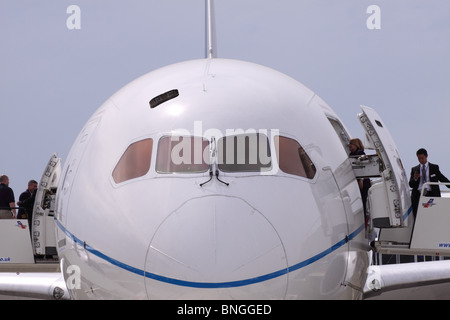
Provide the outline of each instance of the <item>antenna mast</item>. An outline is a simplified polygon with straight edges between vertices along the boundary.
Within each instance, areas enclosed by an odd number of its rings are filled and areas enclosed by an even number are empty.
[[[205,0],[206,14],[206,58],[210,59],[218,57],[217,56],[217,52],[216,37],[215,26],[214,11],[213,0]]]

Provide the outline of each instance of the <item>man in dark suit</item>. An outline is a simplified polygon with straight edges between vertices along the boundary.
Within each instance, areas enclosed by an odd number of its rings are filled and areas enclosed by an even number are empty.
[[[426,182],[445,182],[450,183],[450,180],[445,177],[440,171],[438,165],[428,162],[428,155],[426,149],[420,148],[416,153],[418,160],[420,164],[412,168],[409,183],[409,185],[412,189],[411,195],[412,207],[414,218],[416,215],[419,203],[421,191],[423,186]],[[428,197],[440,197],[441,195],[439,185],[425,185],[424,195]],[[446,186],[450,189],[450,184]]]

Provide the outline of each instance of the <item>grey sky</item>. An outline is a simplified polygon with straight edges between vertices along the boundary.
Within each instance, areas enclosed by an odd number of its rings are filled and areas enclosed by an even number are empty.
[[[285,73],[306,85],[326,101],[340,116],[353,136],[362,136],[362,129],[356,118],[361,103],[375,108],[387,124],[399,148],[407,173],[412,165],[416,164],[415,151],[420,147],[428,148],[430,161],[440,164],[443,173],[450,177],[450,150],[445,145],[447,121],[450,117],[450,1],[429,0],[215,0],[218,56],[249,61],[268,66]],[[0,150],[0,173],[8,174],[17,199],[29,179],[39,180],[45,165],[53,152],[65,159],[74,140],[86,121],[103,102],[124,85],[143,74],[172,63],[204,57],[204,0],[0,0],[0,118],[1,123]],[[65,11],[73,3],[81,9],[81,30],[68,30],[66,22],[70,15]],[[365,12],[370,5],[377,5],[381,10],[381,30],[369,30],[365,22],[371,15]]]

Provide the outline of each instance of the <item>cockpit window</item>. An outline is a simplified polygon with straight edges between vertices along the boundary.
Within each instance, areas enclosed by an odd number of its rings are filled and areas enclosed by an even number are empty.
[[[209,168],[209,141],[201,137],[185,136],[164,136],[159,140],[156,164],[156,171],[159,173],[199,173],[206,172]]]
[[[151,162],[152,149],[153,143],[153,139],[146,139],[134,143],[130,145],[122,156],[115,168],[112,175],[115,182],[119,183],[136,178],[146,175],[149,170]]]
[[[270,147],[268,139],[265,134],[257,133],[251,133],[249,134],[244,134],[228,136],[222,138],[218,140],[218,166],[221,171],[228,172],[253,172],[270,171],[272,166]]]
[[[297,141],[293,139],[282,136],[275,136],[275,145],[280,169],[285,173],[307,178],[312,180],[315,176],[316,170],[315,166],[305,151]]]

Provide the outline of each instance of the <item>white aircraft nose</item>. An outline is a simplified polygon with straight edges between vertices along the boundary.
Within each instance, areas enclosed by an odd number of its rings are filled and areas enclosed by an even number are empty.
[[[283,245],[276,231],[268,220],[257,210],[241,199],[233,197],[219,196],[208,196],[191,200],[170,214],[157,230],[149,246],[145,267],[147,292],[150,299],[158,298],[167,299],[225,299],[229,298],[240,299],[280,299],[284,297],[287,285],[287,261]]]

